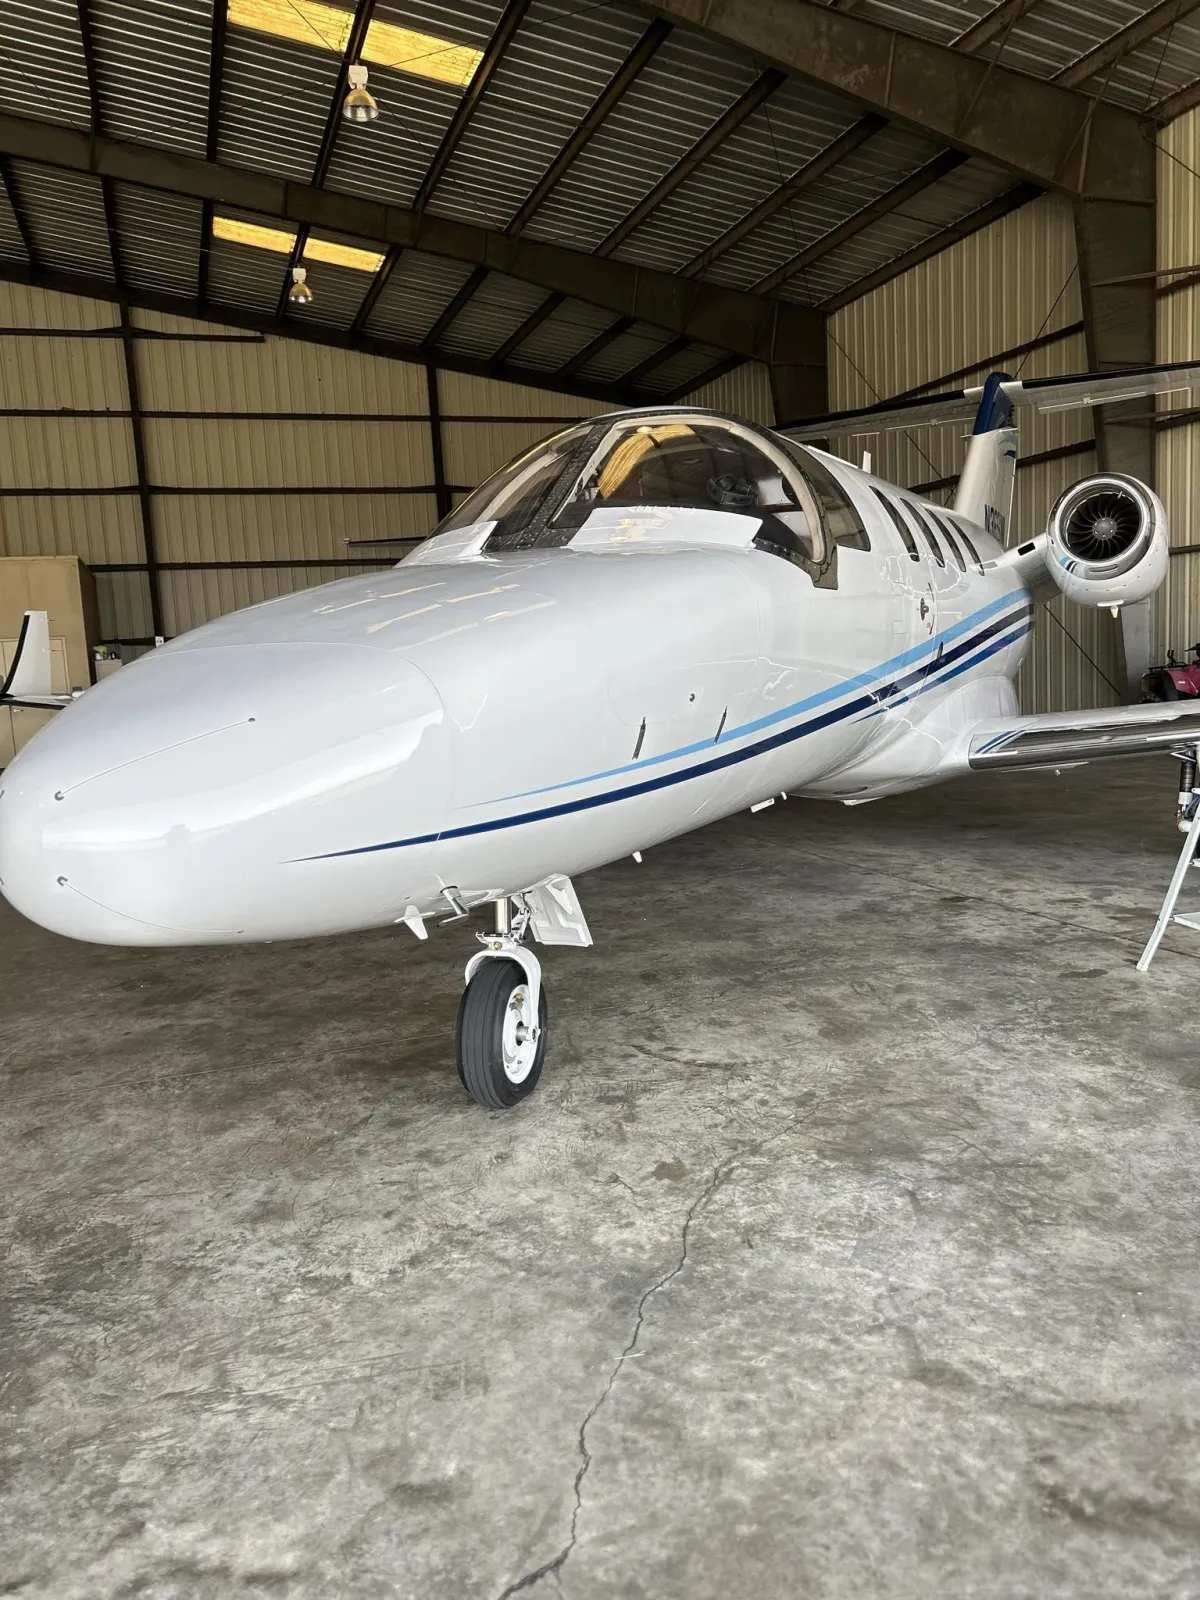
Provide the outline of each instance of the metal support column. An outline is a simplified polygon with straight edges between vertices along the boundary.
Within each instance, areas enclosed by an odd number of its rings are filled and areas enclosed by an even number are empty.
[[[1156,299],[1155,295],[1156,223],[1154,204],[1077,198],[1074,211],[1081,297],[1089,365],[1094,370],[1153,364],[1156,353]],[[1093,409],[1098,466],[1103,470],[1128,473],[1154,486],[1156,461],[1153,401],[1140,400]],[[1120,616],[1126,695],[1130,702],[1140,700],[1142,674],[1151,667],[1154,648],[1154,599],[1121,609]]]
[[[437,367],[429,362],[426,367],[430,436],[437,516],[439,522],[449,513],[452,504],[450,491],[446,479],[444,459],[444,447]]]
[[[827,343],[824,317],[814,331],[804,350],[794,348],[782,359],[776,359],[778,345],[773,337],[769,370],[776,425],[782,425],[822,414],[828,410]]]
[[[158,638],[165,637],[165,629],[152,495],[146,457],[143,414],[141,409],[134,334],[129,306],[123,299],[120,304],[121,336],[137,482],[137,487],[153,634]]]

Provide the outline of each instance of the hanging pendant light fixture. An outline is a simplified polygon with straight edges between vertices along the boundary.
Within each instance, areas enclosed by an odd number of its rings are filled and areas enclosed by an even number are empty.
[[[313,299],[313,293],[306,281],[306,268],[297,266],[292,269],[293,282],[288,292],[288,301],[295,305],[305,305],[311,303]]]
[[[360,63],[348,67],[348,80],[350,87],[342,105],[342,115],[347,120],[358,123],[366,123],[375,120],[379,114],[379,106],[366,87],[368,79],[368,69]]]

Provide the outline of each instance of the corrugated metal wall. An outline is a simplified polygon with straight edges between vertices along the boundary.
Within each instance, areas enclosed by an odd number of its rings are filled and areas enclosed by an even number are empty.
[[[834,314],[829,323],[829,380],[831,409],[861,406],[914,389],[951,387],[980,382],[995,365],[1027,377],[1086,370],[1072,215],[1067,201],[1048,195],[946,250]],[[1111,703],[1121,698],[1117,632],[1111,618],[1056,601],[1041,620],[1019,687],[1027,710],[1054,709]],[[1054,500],[1070,483],[1096,468],[1089,411],[1044,416],[1022,413],[1021,455],[1027,460],[1055,451],[1053,459],[1028,464],[1019,469],[1011,543],[1041,531]],[[959,429],[939,428],[877,435],[869,439],[875,471],[903,485],[928,485],[958,474],[965,445]],[[1036,338],[1062,335],[1027,355],[1003,356]],[[949,500],[950,488],[929,491],[934,499]]]
[[[594,401],[443,370],[438,376],[446,477],[458,492],[475,486],[522,451],[578,418],[596,415],[611,408]]]
[[[419,537],[435,526],[437,483],[428,375],[424,367],[135,310],[133,340],[163,628],[172,636],[231,609],[397,559],[403,549],[348,547],[347,539]],[[82,555],[96,573],[104,635],[137,648],[155,634],[118,310],[110,304],[0,283],[0,418],[0,552]],[[455,501],[514,456],[574,420],[611,409],[595,401],[444,371],[436,375],[444,489]],[[770,423],[774,416],[766,368],[752,363],[707,386],[702,401]]]
[[[1182,659],[1191,645],[1200,640],[1200,423],[1192,422],[1184,426],[1160,428],[1157,445],[1158,489],[1171,520],[1173,545],[1182,552],[1172,559],[1168,580],[1158,608],[1160,650],[1172,647]],[[1200,110],[1188,113],[1164,129],[1159,137],[1158,206],[1158,263],[1160,268],[1195,265],[1200,259]],[[1200,285],[1181,278],[1163,280],[1158,307],[1158,357],[1164,361],[1195,360],[1200,353]],[[1168,398],[1163,411],[1190,412],[1196,398],[1185,394]]]
[[[133,563],[143,560],[137,499],[127,489],[137,482],[129,424],[121,414],[126,396],[121,344],[108,336],[115,309],[105,303],[0,284],[0,327],[46,329],[46,337],[0,337],[0,407],[5,411],[116,411],[116,417],[0,416],[0,488],[29,490],[22,497],[0,499],[0,551],[6,554],[78,554],[90,563]],[[114,635],[149,633],[142,592],[123,577],[105,585],[103,627]],[[67,330],[83,336],[62,337]]]
[[[423,367],[141,311],[132,314],[136,366],[164,631],[172,636],[231,609],[398,559],[402,549],[348,547],[346,540],[422,536],[438,521],[428,373]],[[139,647],[154,631],[119,313],[111,304],[0,283],[0,500],[0,551],[7,554],[80,554],[96,572],[104,635]],[[455,500],[518,452],[575,419],[607,409],[595,402],[442,371],[436,376],[445,489]]]
[[[171,635],[235,607],[396,559],[398,550],[347,547],[346,540],[422,535],[436,523],[436,480],[427,372],[419,366],[135,311],[135,345],[164,630]],[[111,304],[0,283],[0,425],[0,549],[7,553],[81,554],[97,572],[104,633],[111,638],[146,640],[154,633],[118,313]],[[843,408],[931,385],[977,381],[996,363],[1031,377],[1086,367],[1070,210],[1066,202],[1047,195],[835,313],[829,324],[830,405]],[[455,500],[518,452],[570,421],[608,409],[596,402],[449,372],[437,373],[444,490]],[[1042,625],[1020,689],[1030,709],[1103,703],[1117,698],[1118,658],[1112,619],[1056,604]],[[1056,494],[1095,465],[1088,412],[1023,418],[1023,456],[1045,456],[1019,471],[1015,535],[1039,531]],[[1161,137],[1160,259],[1164,266],[1200,261],[1200,111],[1174,123]],[[964,441],[950,428],[872,438],[875,470],[909,486],[934,484],[958,471]],[[1200,545],[1193,507],[1200,480],[1200,423],[1160,432],[1158,471],[1177,546]],[[1160,617],[1160,642],[1182,650],[1200,635],[1200,551],[1175,558]],[[688,398],[770,424],[775,412],[766,367],[748,362]],[[1160,359],[1194,358],[1200,285],[1163,296],[1160,313]],[[1036,337],[1051,340],[1024,356],[1003,357]]]
[[[773,426],[776,417],[768,370],[764,363],[748,362],[688,395],[687,403],[708,406],[718,410],[745,417],[767,426]]]

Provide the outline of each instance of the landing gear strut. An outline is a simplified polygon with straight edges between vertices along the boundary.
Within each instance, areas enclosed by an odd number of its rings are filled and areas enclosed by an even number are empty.
[[[458,1011],[456,1046],[459,1076],[465,1090],[477,1103],[492,1109],[506,1109],[531,1093],[541,1075],[547,1044],[547,1007],[538,958],[520,943],[529,921],[529,910],[522,908],[514,924],[510,899],[505,897],[496,902],[496,924],[494,933],[478,935],[485,948],[472,957],[466,968],[466,985]]]

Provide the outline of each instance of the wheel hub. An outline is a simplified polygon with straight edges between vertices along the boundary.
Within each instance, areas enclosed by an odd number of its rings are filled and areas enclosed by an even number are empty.
[[[505,1014],[502,1030],[502,1053],[505,1076],[512,1083],[522,1083],[532,1068],[537,1051],[538,1031],[533,1017],[530,992],[527,984],[519,984],[511,993]]]

